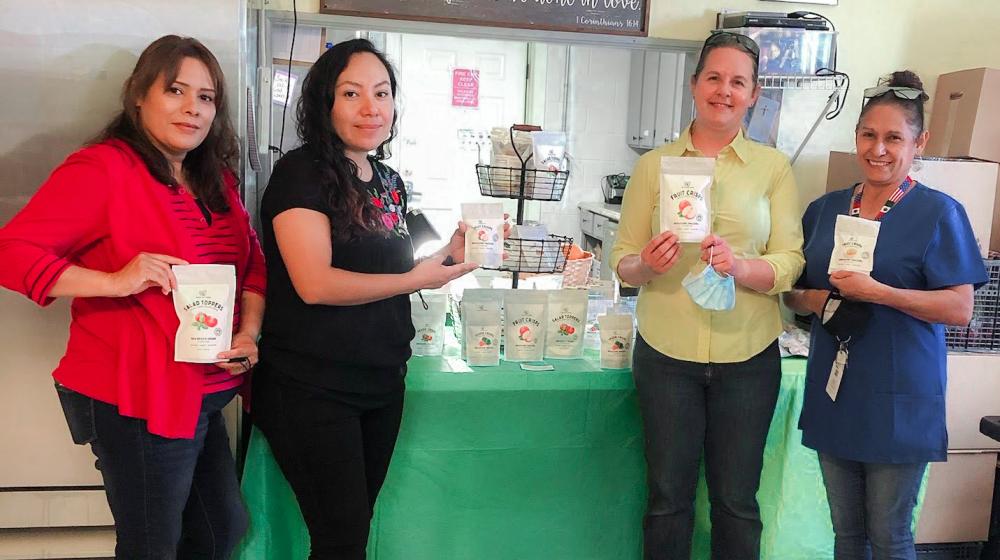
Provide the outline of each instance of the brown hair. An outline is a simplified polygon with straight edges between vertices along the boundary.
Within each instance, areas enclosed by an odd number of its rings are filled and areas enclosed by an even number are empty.
[[[748,36],[726,31],[713,31],[703,44],[692,80],[697,80],[704,68],[709,54],[719,48],[733,48],[745,54],[750,58],[752,65],[752,89],[757,87],[759,59],[759,47],[753,39]]]
[[[194,38],[166,35],[154,41],[142,52],[131,74],[124,82],[121,95],[122,109],[96,138],[94,143],[115,139],[125,143],[138,153],[153,177],[165,185],[176,187],[178,182],[166,157],[152,142],[142,126],[139,116],[138,103],[147,93],[161,75],[169,86],[176,78],[184,58],[192,58],[204,63],[214,83],[216,115],[203,142],[186,154],[182,164],[189,187],[194,195],[214,212],[225,212],[229,210],[222,174],[223,169],[234,169],[239,156],[239,146],[228,112],[228,104],[223,72],[217,60],[208,48]]]

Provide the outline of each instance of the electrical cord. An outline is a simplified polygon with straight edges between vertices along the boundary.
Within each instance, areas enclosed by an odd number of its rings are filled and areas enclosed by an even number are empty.
[[[844,91],[840,95],[834,108],[825,115],[826,120],[831,120],[837,117],[841,112],[845,106],[846,100],[850,87],[850,78],[848,74],[827,68],[819,68],[814,75],[818,76],[829,76],[833,77],[836,90],[830,95],[837,95],[842,86]]]
[[[296,0],[293,0],[292,4],[293,10],[293,25],[288,59],[287,74],[287,84],[285,90],[285,98],[283,104],[279,142],[277,146],[271,145],[268,148],[273,152],[277,152],[280,156],[284,157],[283,146],[283,142],[286,120],[286,115],[293,82],[292,79],[292,65],[297,29],[297,9]]]

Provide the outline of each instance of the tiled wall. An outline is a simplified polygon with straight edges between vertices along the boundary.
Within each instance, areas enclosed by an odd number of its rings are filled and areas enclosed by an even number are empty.
[[[579,241],[580,233],[578,203],[584,201],[603,201],[601,182],[605,175],[622,172],[629,174],[639,155],[626,145],[625,137],[630,59],[630,52],[625,49],[579,47],[548,48],[547,73],[548,79],[545,95],[546,104],[543,128],[547,130],[563,130],[563,103],[567,108],[565,127],[568,136],[568,152],[570,156],[570,178],[562,202],[536,203],[539,219],[548,226],[551,233],[570,236]],[[567,51],[569,58],[569,77],[568,100],[560,72],[555,69],[566,68]]]

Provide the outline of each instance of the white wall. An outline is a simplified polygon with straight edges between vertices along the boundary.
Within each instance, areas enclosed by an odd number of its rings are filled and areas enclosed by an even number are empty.
[[[541,205],[541,221],[549,226],[550,232],[575,237],[578,242],[580,237],[578,203],[584,201],[603,201],[601,183],[604,176],[621,172],[629,173],[639,155],[625,144],[625,134],[630,62],[629,50],[572,46],[569,50],[569,94],[566,106],[566,131],[569,139],[568,152],[571,156],[570,177],[562,202]],[[548,89],[546,99],[551,99],[550,104],[556,104],[563,94]],[[558,123],[547,123],[557,130]],[[555,64],[550,59],[550,68]]]

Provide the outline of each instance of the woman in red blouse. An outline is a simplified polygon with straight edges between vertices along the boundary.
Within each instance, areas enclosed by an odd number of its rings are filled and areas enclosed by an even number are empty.
[[[222,70],[213,54],[195,39],[166,35],[147,46],[122,88],[123,109],[93,142],[66,158],[28,203],[0,232],[0,284],[46,306],[57,297],[73,297],[69,340],[66,353],[53,373],[74,441],[89,444],[98,460],[116,526],[118,558],[229,558],[247,524],[221,410],[242,386],[244,373],[257,362],[257,339],[264,307],[265,273],[262,253],[240,200],[233,169],[239,149],[228,114]],[[176,286],[171,264],[234,264],[237,280],[237,300],[232,349],[219,355],[216,365],[175,362],[172,349],[178,324],[170,293]]]

